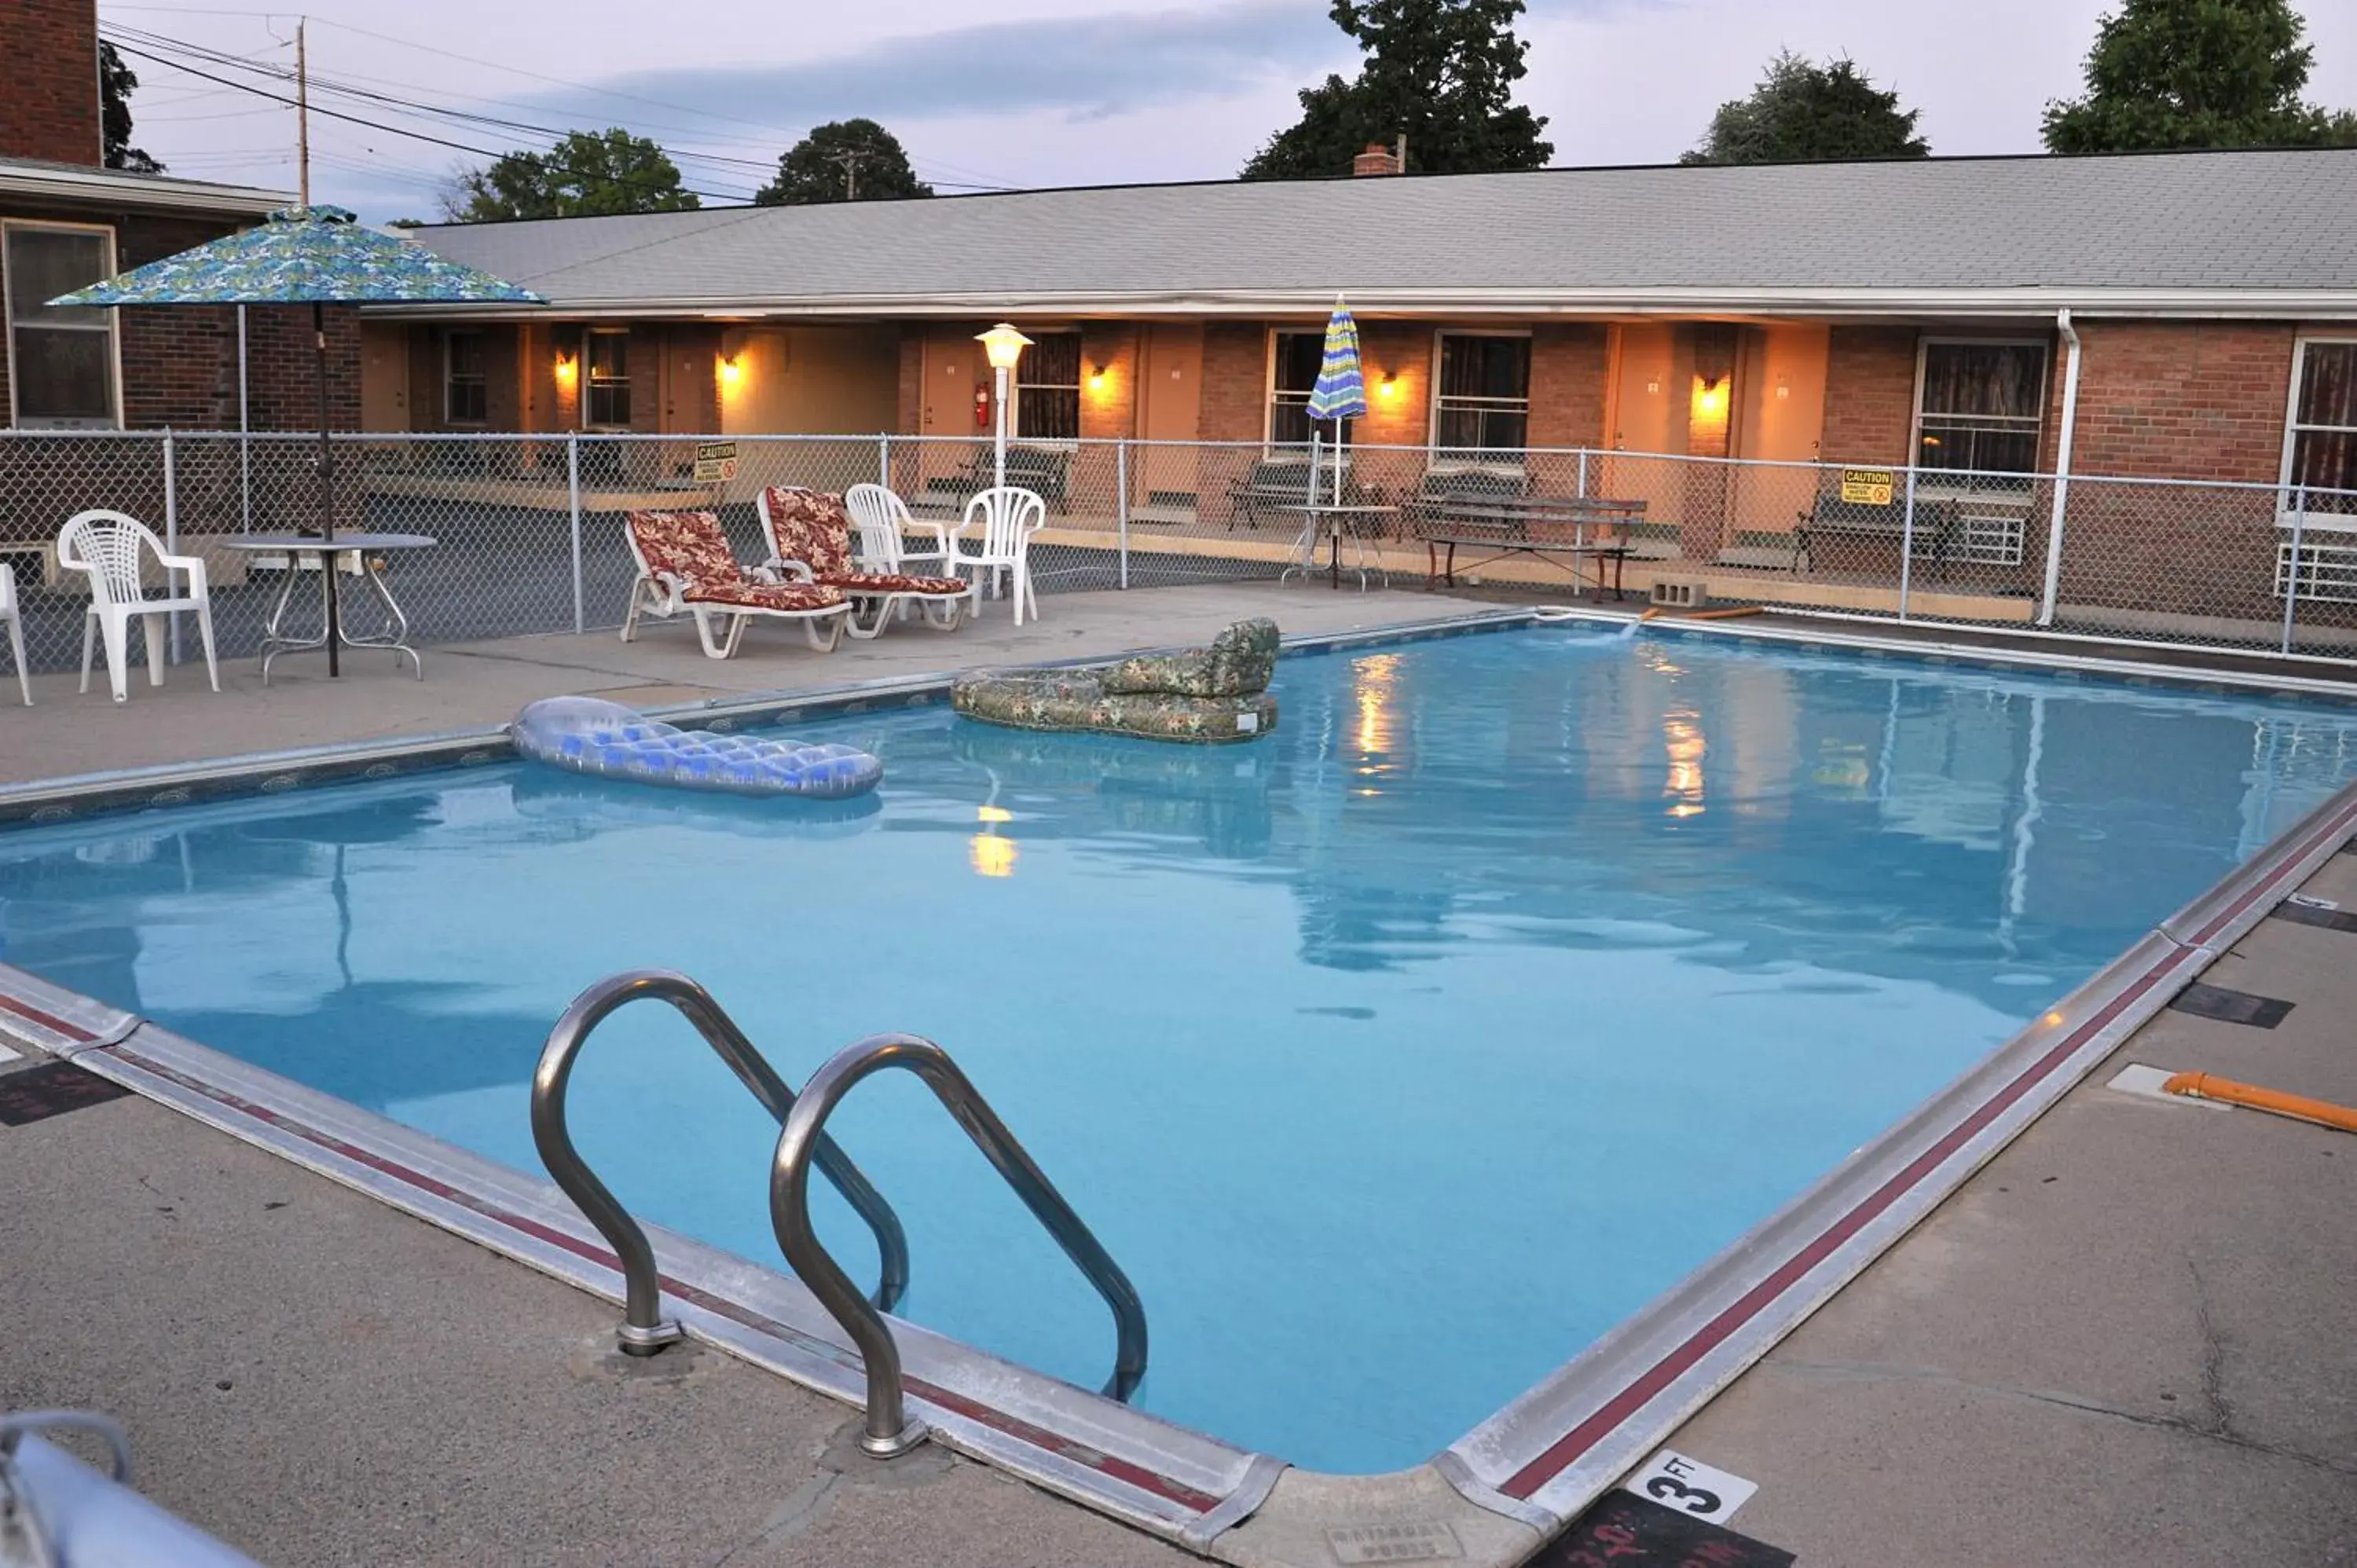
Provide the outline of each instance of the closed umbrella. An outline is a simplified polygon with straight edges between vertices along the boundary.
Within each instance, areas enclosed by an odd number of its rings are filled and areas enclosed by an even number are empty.
[[[1343,431],[1341,421],[1366,415],[1367,407],[1356,322],[1340,295],[1327,328],[1320,369],[1305,409],[1311,420],[1335,420],[1333,504],[1341,505]]]
[[[402,303],[546,304],[541,296],[475,269],[445,259],[420,246],[358,225],[353,212],[330,205],[280,209],[264,222],[48,302],[54,306],[308,304],[312,313],[319,411],[319,534],[322,543],[324,611],[330,676],[338,674],[339,628],[333,552],[332,457],[324,306],[328,304]]]

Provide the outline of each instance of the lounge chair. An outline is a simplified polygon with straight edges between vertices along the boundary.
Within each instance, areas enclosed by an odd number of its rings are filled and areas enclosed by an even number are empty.
[[[842,496],[799,488],[767,487],[759,497],[759,513],[772,554],[767,567],[848,595],[857,606],[846,625],[854,639],[875,638],[899,606],[920,605],[927,623],[941,630],[955,629],[977,586],[959,577],[915,575],[895,571],[862,570],[863,565],[898,565],[896,558],[861,560],[853,551],[851,515]]]
[[[853,607],[842,591],[807,582],[783,582],[759,569],[749,578],[736,559],[716,514],[705,510],[645,510],[628,513],[624,533],[638,568],[620,638],[625,643],[634,640],[641,615],[664,619],[685,612],[694,618],[705,656],[717,660],[734,656],[748,621],[756,616],[801,621],[813,646],[823,652],[834,650]],[[725,639],[716,639],[713,621],[719,615],[730,619]]]
[[[168,611],[194,611],[213,692],[220,690],[205,562],[198,556],[170,554],[152,530],[125,513],[94,509],[73,515],[60,530],[57,548],[59,567],[89,575],[91,598],[86,616],[81,692],[89,691],[94,642],[102,639],[113,698],[118,703],[127,700],[128,624],[135,616],[143,621],[150,684],[162,685],[166,621]],[[148,596],[142,564],[151,554],[163,573],[165,586],[157,596]],[[176,591],[172,585],[175,573],[185,578],[185,587]]]
[[[13,567],[5,562],[0,562],[0,622],[5,622],[17,681],[25,706],[33,705],[29,688],[28,671],[23,637],[21,614]]]

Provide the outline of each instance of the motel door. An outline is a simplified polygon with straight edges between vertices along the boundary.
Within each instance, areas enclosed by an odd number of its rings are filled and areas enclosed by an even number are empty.
[[[1199,324],[1155,324],[1145,332],[1139,361],[1138,434],[1146,442],[1193,443],[1199,436],[1203,331]],[[1141,521],[1191,521],[1200,489],[1199,452],[1191,446],[1148,446],[1135,448],[1130,478],[1131,502]]]

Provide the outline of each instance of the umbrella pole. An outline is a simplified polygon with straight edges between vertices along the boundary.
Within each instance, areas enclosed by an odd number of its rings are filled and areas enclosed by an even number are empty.
[[[335,527],[332,505],[332,450],[329,436],[330,417],[328,354],[323,305],[312,304],[319,424],[319,501],[323,539],[322,571],[325,633],[330,679],[339,677],[340,634],[336,575],[339,564],[334,548]]]

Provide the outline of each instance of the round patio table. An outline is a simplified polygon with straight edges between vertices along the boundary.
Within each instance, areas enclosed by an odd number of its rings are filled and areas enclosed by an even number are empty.
[[[1358,542],[1359,561],[1355,568],[1362,593],[1366,588],[1369,573],[1365,536],[1349,524],[1359,519],[1387,518],[1398,514],[1399,506],[1384,504],[1347,504],[1311,501],[1286,505],[1282,510],[1305,514],[1305,526],[1298,542],[1304,556],[1280,575],[1280,585],[1298,572],[1306,581],[1315,566],[1315,545],[1321,531],[1329,542],[1329,586],[1339,588],[1342,539],[1347,531]],[[1373,568],[1389,586],[1389,575],[1378,559]]]
[[[337,555],[429,548],[437,542],[434,537],[410,533],[339,531],[331,542],[317,536],[296,533],[250,533],[220,538],[218,546],[250,554],[282,554],[289,557],[285,582],[265,622],[262,645],[262,676],[266,686],[273,660],[283,652],[321,650],[328,644],[325,616],[316,635],[289,635],[285,624],[297,582],[305,572],[322,569],[321,556],[331,551]],[[382,627],[376,632],[356,634],[341,601],[342,573],[329,571],[330,590],[339,594],[339,642],[349,649],[387,649],[395,654],[395,667],[405,654],[422,681],[422,660],[408,641],[409,620],[383,581],[383,571],[363,560],[361,575],[373,591],[382,614]]]

